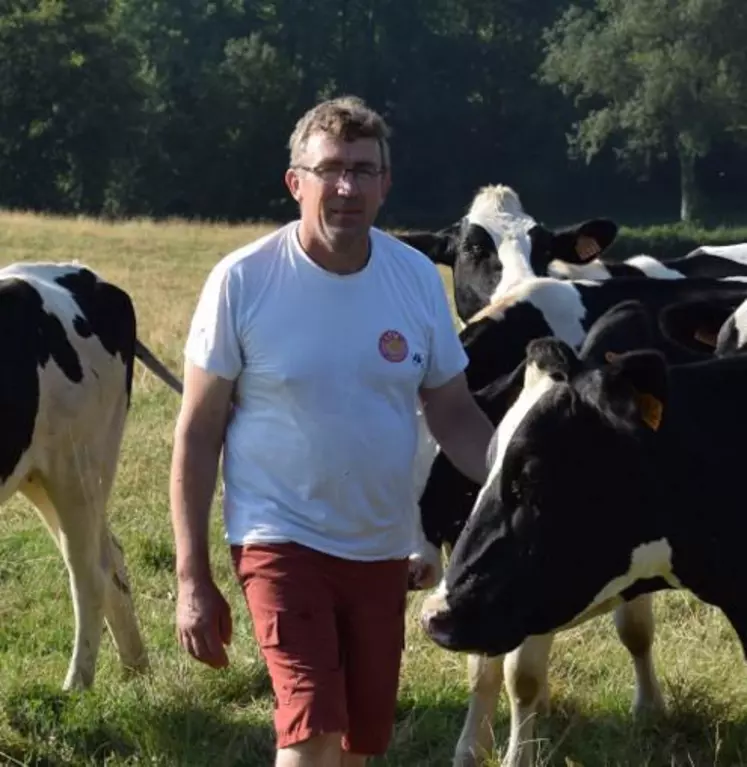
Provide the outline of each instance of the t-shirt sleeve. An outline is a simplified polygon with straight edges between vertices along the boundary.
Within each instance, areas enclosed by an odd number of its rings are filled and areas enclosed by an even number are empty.
[[[468,363],[468,358],[454,324],[445,290],[444,284],[438,271],[434,268],[435,278],[430,280],[431,304],[433,308],[431,339],[431,345],[427,368],[422,384],[423,388],[435,388],[444,384],[464,370]]]
[[[210,272],[201,292],[191,323],[184,350],[185,358],[195,365],[210,373],[229,380],[235,380],[239,375],[243,366],[243,356],[240,335],[237,328],[238,304],[241,293],[238,276],[224,262],[219,262]]]

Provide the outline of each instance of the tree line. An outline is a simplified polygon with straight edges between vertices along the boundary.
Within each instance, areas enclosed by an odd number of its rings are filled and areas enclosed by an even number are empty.
[[[747,48],[744,43],[747,21],[739,0],[235,0],[0,0],[0,203],[2,207],[114,217],[147,216],[228,220],[286,219],[296,212],[282,184],[289,135],[300,114],[323,97],[357,93],[382,112],[392,127],[393,187],[383,220],[389,226],[445,226],[462,212],[479,185],[501,182],[515,187],[527,209],[550,224],[596,215],[611,215],[628,224],[672,220],[740,220],[747,172]]]

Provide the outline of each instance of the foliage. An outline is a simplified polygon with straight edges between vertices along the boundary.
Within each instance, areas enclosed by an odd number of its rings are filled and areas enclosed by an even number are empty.
[[[0,206],[113,217],[150,216],[240,221],[290,216],[295,209],[282,183],[289,134],[299,114],[323,97],[354,91],[383,112],[393,127],[394,187],[384,214],[387,225],[444,226],[464,210],[477,188],[487,183],[511,183],[534,214],[553,225],[595,215],[614,215],[626,222],[674,218],[678,167],[670,157],[675,129],[687,146],[709,154],[699,165],[699,186],[715,221],[740,211],[747,156],[737,143],[741,131],[724,132],[725,125],[742,126],[744,57],[740,47],[745,21],[734,0],[645,1],[577,0],[574,12],[563,16],[571,0],[316,0],[300,3],[289,0],[0,0]],[[574,33],[567,57],[550,58],[549,70],[567,79],[583,67],[596,78],[583,107],[592,110],[578,139],[578,151],[597,153],[588,167],[566,156],[566,137],[580,113],[561,91],[534,78],[545,57],[544,31],[557,23],[553,46],[558,47],[562,28]],[[654,170],[646,183],[617,175],[611,150],[623,155],[650,158]],[[605,12],[625,21],[618,36],[603,26]],[[620,91],[627,107],[617,114],[606,102]]]
[[[598,0],[591,11],[570,6],[553,28],[546,32],[547,54],[539,69],[542,82],[558,86],[563,93],[590,110],[576,125],[570,140],[572,152],[589,160],[611,141],[616,155],[629,163],[642,160],[645,166],[674,154],[683,165],[683,194],[687,194],[693,160],[706,154],[717,139],[734,132],[743,135],[747,113],[747,54],[744,45],[747,23],[740,0]]]

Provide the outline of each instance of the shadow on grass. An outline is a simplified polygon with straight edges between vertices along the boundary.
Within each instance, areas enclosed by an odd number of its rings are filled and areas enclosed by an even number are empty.
[[[36,767],[119,764],[137,756],[153,764],[186,767],[218,763],[223,767],[260,767],[273,764],[274,740],[268,705],[259,709],[250,705],[268,693],[269,685],[264,674],[247,680],[228,678],[204,705],[192,705],[201,695],[155,703],[145,701],[135,710],[122,711],[93,697],[66,694],[42,686],[16,690],[6,699],[6,720],[26,742],[22,749],[16,744],[0,750],[20,764]],[[542,767],[730,767],[747,764],[747,719],[735,719],[724,705],[708,696],[705,691],[696,689],[675,695],[667,716],[653,716],[637,721],[626,711],[607,707],[592,713],[573,699],[555,698],[551,716],[538,719],[536,731],[538,763]],[[466,701],[448,698],[434,702],[405,696],[398,706],[395,733],[387,756],[370,761],[370,767],[449,767],[466,712]],[[493,725],[498,751],[488,764],[497,766],[508,739],[509,721],[504,709],[500,710]]]
[[[614,706],[591,712],[580,700],[562,698],[553,700],[553,710],[549,716],[538,718],[535,728],[535,753],[539,767],[706,767],[742,767],[747,764],[747,718],[734,717],[725,705],[699,690],[690,690],[669,701],[667,714],[651,713],[635,718],[628,709],[616,710]],[[494,752],[490,766],[498,767],[509,738],[509,714],[501,712],[494,721],[494,733],[498,751]],[[437,762],[445,767],[451,767],[451,762],[447,759]],[[460,712],[459,721],[461,726],[466,708]],[[458,732],[451,745],[457,744]]]
[[[271,725],[266,716],[259,716],[250,706],[268,695],[269,683],[265,673],[240,680],[230,676],[217,692],[214,682],[203,706],[199,689],[192,690],[187,699],[174,698],[164,701],[141,700],[136,706],[118,707],[116,701],[102,699],[95,693],[64,693],[61,689],[40,685],[19,687],[8,695],[4,705],[7,722],[24,744],[0,745],[0,764],[16,764],[37,767],[49,767],[130,764],[134,758],[155,765],[190,767],[218,764],[227,767],[257,767],[271,764],[274,751],[274,738]]]

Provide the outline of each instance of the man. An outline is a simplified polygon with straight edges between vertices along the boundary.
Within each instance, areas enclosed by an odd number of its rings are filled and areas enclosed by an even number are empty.
[[[208,554],[208,516],[223,448],[224,521],[234,563],[276,696],[277,767],[358,767],[387,749],[393,724],[405,627],[408,557],[417,545],[412,470],[417,445],[416,409],[419,395],[431,433],[457,466],[478,483],[486,479],[485,453],[493,428],[471,398],[463,374],[467,359],[453,326],[442,282],[435,266],[425,257],[372,225],[391,183],[387,125],[358,98],[346,97],[319,104],[300,119],[290,139],[291,164],[284,181],[300,208],[300,218],[222,259],[212,270],[201,293],[186,345],[183,402],[175,432],[170,492],[178,575],[177,625],[180,644],[198,660],[216,668],[226,666],[232,625],[229,607],[213,581]]]

